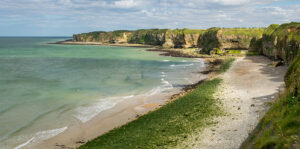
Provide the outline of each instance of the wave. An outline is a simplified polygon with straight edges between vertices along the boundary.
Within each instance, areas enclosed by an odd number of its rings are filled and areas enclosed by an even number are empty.
[[[164,78],[167,76],[165,72],[161,72],[161,75],[160,76]]]
[[[194,64],[195,63],[192,63],[188,64],[181,64],[177,65],[173,64],[169,66],[171,67],[184,67],[193,66]]]
[[[193,82],[188,78],[183,78],[187,81],[188,81],[189,84],[193,84]]]
[[[90,120],[100,113],[101,112],[105,110],[113,108],[116,104],[126,99],[133,97],[134,96],[127,96],[123,97],[114,97],[102,99],[102,100],[90,106],[81,106],[77,108],[76,109],[77,113],[74,117],[78,119],[79,120],[84,123]]]
[[[31,120],[29,121],[25,124],[18,128],[14,130],[13,130],[5,135],[1,138],[0,137],[0,141],[6,140],[9,137],[15,134],[16,134],[21,131],[31,126],[32,125],[38,120],[48,114],[63,108],[66,106],[64,105],[62,105],[54,109],[50,110],[47,111],[43,113],[38,115]]]
[[[15,149],[20,149],[24,147],[30,143],[34,141],[35,137],[32,137],[32,138],[25,142],[26,143],[21,144],[14,148]]]
[[[124,99],[133,98],[135,96],[133,95],[129,95],[131,96],[126,96],[122,98]]]
[[[164,79],[165,78],[161,78],[161,81],[162,85],[154,88],[147,92],[146,94],[147,96],[151,96],[156,94],[161,93],[167,90],[173,89],[174,88],[172,84]]]
[[[46,140],[59,134],[65,131],[68,127],[63,127],[61,128],[48,130],[42,131],[37,132],[32,138],[14,148],[15,149],[20,149],[26,146],[31,143],[40,141],[45,140]]]
[[[128,95],[130,96],[116,97],[111,97],[102,99],[95,103],[95,104],[87,106],[81,106],[75,109],[76,113],[74,116],[77,119],[84,123],[92,119],[100,113],[105,110],[111,109],[112,108],[119,103],[127,99],[132,98],[137,96],[133,95]],[[162,77],[161,80],[162,85],[158,86],[143,94],[137,95],[142,97],[145,96],[151,96],[165,91],[173,88],[172,84],[164,79],[166,75],[165,74],[164,72],[161,72]]]
[[[18,105],[19,104],[14,104],[12,105],[7,107],[1,110],[0,111],[0,115],[2,115],[3,114],[11,109],[15,108],[14,107]]]

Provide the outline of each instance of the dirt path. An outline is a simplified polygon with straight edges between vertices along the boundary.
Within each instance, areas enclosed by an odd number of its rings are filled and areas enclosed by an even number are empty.
[[[220,99],[221,103],[220,103],[225,112],[225,116],[215,118],[217,123],[214,125],[201,131],[199,130],[192,134],[189,140],[177,147],[179,148],[186,147],[184,148],[209,149],[234,149],[238,148],[248,136],[248,135],[256,126],[260,118],[262,117],[266,110],[267,104],[275,98],[278,94],[278,90],[282,90],[284,85],[283,78],[286,70],[286,66],[281,66],[276,68],[268,65],[272,62],[265,57],[259,56],[251,57],[239,58],[233,63],[231,68],[226,73],[221,76],[223,82],[217,90],[215,97]]]

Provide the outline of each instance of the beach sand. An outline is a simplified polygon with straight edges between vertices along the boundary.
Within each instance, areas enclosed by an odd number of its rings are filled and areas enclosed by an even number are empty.
[[[189,139],[176,147],[178,148],[210,149],[238,149],[243,142],[249,135],[256,126],[269,107],[268,103],[273,101],[278,97],[278,93],[284,89],[284,83],[283,78],[287,68],[286,66],[275,67],[268,64],[272,63],[268,58],[261,56],[250,56],[252,57],[237,58],[230,69],[227,72],[220,76],[223,80],[222,84],[218,88],[217,92],[214,96],[220,100],[220,105],[224,110],[224,116],[214,118],[216,124],[202,130],[195,130],[195,132],[188,137]]]

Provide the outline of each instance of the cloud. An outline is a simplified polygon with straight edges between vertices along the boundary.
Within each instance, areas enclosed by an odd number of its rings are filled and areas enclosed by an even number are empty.
[[[114,6],[118,8],[130,8],[134,7],[138,5],[137,1],[131,0],[119,0],[121,1],[116,1],[114,2]]]
[[[108,31],[118,29],[131,29],[129,30],[144,28],[207,28],[215,26],[222,27],[260,27],[275,23],[282,23],[290,21],[300,21],[299,13],[300,3],[288,0],[193,0],[100,0],[13,0],[0,0],[0,35],[20,35],[19,28],[23,29],[22,34],[38,34],[42,32],[47,35],[71,35],[74,33],[86,32],[98,30],[103,30]]]
[[[250,2],[250,0],[211,0],[211,2],[218,3],[224,5],[239,5],[246,4]]]

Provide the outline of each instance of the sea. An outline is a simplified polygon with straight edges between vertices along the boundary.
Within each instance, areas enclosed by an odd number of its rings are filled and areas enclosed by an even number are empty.
[[[50,44],[51,43],[71,39],[71,37],[0,37],[0,149],[19,149],[31,143],[43,141],[61,133],[73,125],[80,123],[85,123],[92,119],[103,111],[113,108],[117,103],[125,101],[137,96],[144,95],[153,95],[169,91],[176,88],[182,88],[186,85],[196,83],[200,79],[192,79],[197,74],[206,67],[203,59],[180,58],[161,56],[159,52],[150,52],[143,48],[90,45],[74,45]]]

